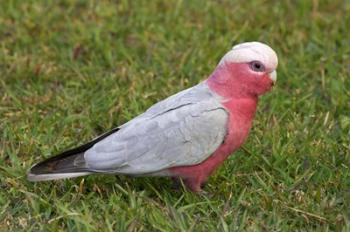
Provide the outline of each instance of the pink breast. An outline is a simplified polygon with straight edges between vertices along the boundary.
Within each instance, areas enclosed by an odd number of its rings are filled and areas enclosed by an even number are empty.
[[[208,158],[201,163],[196,165],[188,166],[174,167],[169,169],[170,173],[173,175],[182,177],[186,178],[191,177],[204,181],[205,181],[210,174],[231,154],[240,147],[245,140],[249,132],[255,112],[256,106],[256,101],[249,99],[250,100],[244,99],[245,100],[231,101],[223,104],[228,111],[229,111],[228,132],[222,145]]]

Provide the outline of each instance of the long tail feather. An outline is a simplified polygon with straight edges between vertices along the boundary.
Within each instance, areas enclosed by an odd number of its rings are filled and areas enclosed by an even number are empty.
[[[41,181],[58,179],[74,177],[85,175],[89,174],[88,168],[85,163],[83,155],[85,153],[71,154],[63,154],[58,155],[43,161],[33,166],[28,173],[27,177],[29,181]]]
[[[87,175],[93,173],[86,164],[84,157],[84,152],[93,146],[93,145],[109,135],[117,131],[120,128],[116,128],[100,136],[92,141],[88,143],[73,149],[64,152],[60,154],[45,160],[36,164],[31,168],[27,174],[28,181],[42,181],[69,178]]]

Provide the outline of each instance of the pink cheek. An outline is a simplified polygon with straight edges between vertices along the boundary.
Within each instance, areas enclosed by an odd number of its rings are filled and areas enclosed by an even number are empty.
[[[261,83],[261,85],[263,88],[268,90],[272,88],[274,84],[272,80],[266,75],[265,74],[262,78]]]

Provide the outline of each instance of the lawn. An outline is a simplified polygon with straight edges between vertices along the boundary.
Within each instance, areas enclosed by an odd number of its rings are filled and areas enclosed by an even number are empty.
[[[266,231],[350,231],[350,2],[345,0],[313,1],[199,1],[72,1],[2,0],[0,6],[0,231]],[[26,181],[26,172],[34,163],[64,150],[86,142],[100,134],[135,117],[156,102],[193,85],[206,78],[213,70],[223,54],[234,44],[253,40],[261,41],[270,45],[279,55],[278,80],[274,90],[261,98],[252,130],[243,148],[230,157],[224,165],[210,178],[205,190],[208,194],[197,195],[185,190],[174,191],[168,178],[134,178],[101,175],[58,181],[34,183]]]

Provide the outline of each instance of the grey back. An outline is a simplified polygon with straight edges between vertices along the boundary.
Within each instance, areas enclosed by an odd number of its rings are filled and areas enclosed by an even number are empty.
[[[152,106],[145,112],[137,117],[122,125],[118,131],[110,135],[94,145],[94,146],[85,152],[84,157],[88,168],[94,171],[101,172],[140,175],[160,172],[165,169],[172,167],[194,165],[200,163],[209,157],[223,142],[226,134],[226,127],[228,119],[228,113],[220,102],[220,98],[211,91],[204,81],[193,87],[178,93]]]

